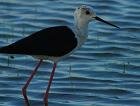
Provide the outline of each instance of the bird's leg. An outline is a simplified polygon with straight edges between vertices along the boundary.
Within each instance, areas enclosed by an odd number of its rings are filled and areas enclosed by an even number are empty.
[[[40,60],[36,67],[32,72],[31,75],[26,82],[27,83],[23,86],[22,90],[22,94],[23,94],[26,106],[30,106],[29,101],[28,99],[26,90],[30,83],[35,74],[36,74],[37,70],[41,64],[43,60],[41,58]]]
[[[50,88],[53,78],[57,64],[55,63],[54,63],[52,72],[51,73],[50,78],[48,84],[48,88],[47,86],[46,92],[44,98],[44,100],[45,106],[48,106],[48,97]]]

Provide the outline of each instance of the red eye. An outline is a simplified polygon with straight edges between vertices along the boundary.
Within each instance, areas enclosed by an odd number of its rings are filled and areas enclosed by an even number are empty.
[[[86,14],[89,15],[91,13],[87,10],[86,9]]]

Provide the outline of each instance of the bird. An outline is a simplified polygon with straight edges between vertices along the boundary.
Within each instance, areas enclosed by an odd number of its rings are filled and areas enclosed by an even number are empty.
[[[6,46],[0,48],[0,53],[9,54],[17,54],[30,55],[39,60],[39,61],[36,66],[27,80],[25,84],[22,88],[22,94],[24,98],[25,104],[26,106],[30,106],[30,103],[27,94],[27,89],[30,83],[37,71],[44,59],[45,60],[49,60],[53,62],[52,73],[51,71],[49,82],[48,80],[48,85],[45,92],[43,101],[45,106],[48,106],[48,102],[49,92],[53,79],[53,78],[55,71],[58,62],[72,54],[72,53],[78,49],[84,44],[88,37],[88,24],[93,21],[96,20],[100,21],[107,24],[117,28],[121,28],[97,16],[92,7],[92,6],[85,5],[81,5],[77,7],[74,12],[74,29],[73,29],[66,25],[65,26],[59,25],[61,26],[54,26],[43,29],[33,33],[32,34],[17,41]]]

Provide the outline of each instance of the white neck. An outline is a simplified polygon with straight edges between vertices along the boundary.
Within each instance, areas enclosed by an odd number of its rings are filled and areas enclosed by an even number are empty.
[[[87,22],[83,20],[75,20],[75,24],[76,22],[75,27],[77,29],[75,29],[78,36],[81,37],[79,36],[83,37],[87,37],[88,33],[88,22]]]
[[[78,48],[81,47],[81,46],[86,40],[88,36],[88,23],[90,23],[84,20],[75,18],[75,32],[78,39]]]

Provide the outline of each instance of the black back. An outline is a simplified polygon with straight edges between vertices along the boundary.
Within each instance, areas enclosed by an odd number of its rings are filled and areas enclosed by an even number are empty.
[[[71,29],[66,26],[55,26],[57,27],[52,27],[44,29],[34,33],[29,36],[17,41],[17,42],[11,44],[7,46],[0,48],[0,53],[15,54],[19,54],[36,55],[42,55],[53,56],[57,57],[58,56],[62,56],[68,53],[74,49],[77,45],[77,38],[76,40],[75,35]]]

